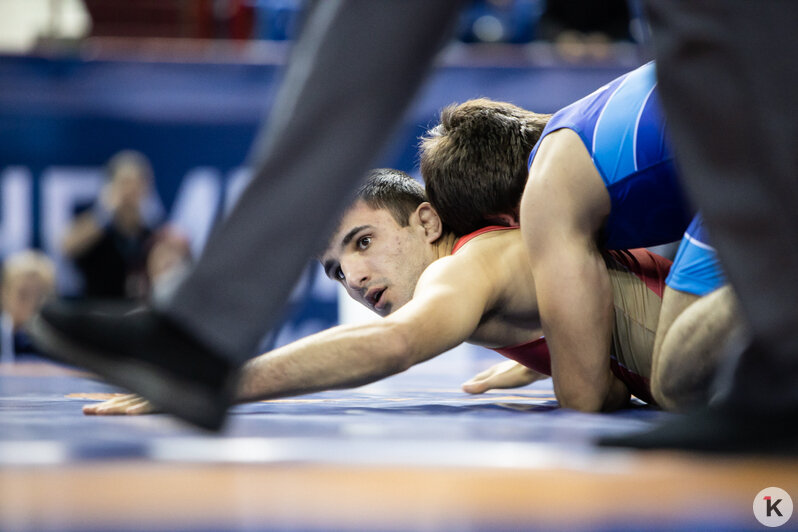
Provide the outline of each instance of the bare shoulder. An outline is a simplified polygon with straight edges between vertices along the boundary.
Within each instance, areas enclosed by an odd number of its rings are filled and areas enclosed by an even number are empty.
[[[494,302],[504,298],[509,287],[512,287],[517,279],[531,276],[531,269],[521,231],[515,227],[504,230],[492,231],[476,236],[460,249],[455,255],[446,258],[449,267],[455,278],[468,285],[472,290],[476,285],[489,292]]]
[[[611,208],[610,198],[603,180],[593,161],[590,153],[577,133],[570,129],[564,128],[547,135],[542,141],[531,167],[528,181],[524,196],[522,210],[540,214],[535,221],[555,220],[567,223],[576,223],[594,229],[608,216]]]
[[[546,174],[558,168],[562,168],[564,164],[568,167],[587,164],[592,165],[591,155],[580,137],[576,132],[568,128],[561,128],[546,135],[541,142],[533,162],[531,172],[536,173],[539,168],[542,174]]]
[[[518,245],[523,246],[519,229],[508,229],[507,230],[495,231],[479,235],[470,240],[454,254],[438,259],[428,266],[421,276],[417,285],[416,291],[433,287],[450,286],[461,288],[467,287],[469,292],[481,291],[488,296],[496,287],[497,273],[503,268],[502,264],[506,259],[509,253],[509,249]]]
[[[465,244],[452,258],[457,258],[461,262],[488,269],[495,270],[494,266],[503,263],[508,257],[517,253],[519,249],[523,249],[523,239],[519,228],[509,228],[488,232],[478,235]]]

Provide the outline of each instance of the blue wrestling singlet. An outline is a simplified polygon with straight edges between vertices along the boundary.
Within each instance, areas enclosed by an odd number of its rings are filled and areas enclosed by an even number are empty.
[[[673,266],[666,281],[667,285],[674,289],[701,296],[708,294],[726,283],[725,275],[722,270],[714,248],[709,245],[708,238],[700,212],[694,218],[684,235],[674,260]]]
[[[726,283],[714,249],[708,245],[701,218],[692,211],[680,185],[667,137],[667,130],[656,88],[655,65],[650,62],[618,78],[584,98],[555,113],[546,126],[528,161],[530,167],[542,140],[549,133],[564,128],[571,129],[580,136],[604,182],[611,199],[611,212],[602,230],[600,245],[608,249],[638,248],[663,244],[683,239],[665,284],[681,291],[703,295]]]
[[[654,62],[650,62],[637,69],[618,78],[584,98],[555,113],[546,126],[528,161],[530,167],[542,140],[549,133],[566,127],[579,134],[606,186],[611,198],[611,212],[603,230],[600,245],[609,249],[647,247],[675,241],[681,238],[694,213],[688,204],[678,180],[666,133],[666,126],[657,94]]]

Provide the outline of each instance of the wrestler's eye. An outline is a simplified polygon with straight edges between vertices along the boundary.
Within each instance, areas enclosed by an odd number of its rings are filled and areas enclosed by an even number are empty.
[[[359,250],[365,250],[370,245],[371,241],[371,237],[369,236],[366,236],[362,237],[358,240],[357,245]]]

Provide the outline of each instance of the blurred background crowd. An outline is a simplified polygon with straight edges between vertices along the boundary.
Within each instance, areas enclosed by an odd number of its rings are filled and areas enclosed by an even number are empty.
[[[300,31],[305,0],[5,0],[0,10],[5,15],[2,19],[2,47],[25,51],[45,40],[63,40],[105,37],[128,38],[168,38],[288,41],[295,39]],[[601,46],[615,42],[640,40],[643,32],[639,2],[623,0],[592,1],[588,0],[472,0],[462,14],[455,40],[465,43],[502,43],[525,44],[542,41],[556,43],[564,55],[570,57],[592,56],[605,58],[609,51]]]

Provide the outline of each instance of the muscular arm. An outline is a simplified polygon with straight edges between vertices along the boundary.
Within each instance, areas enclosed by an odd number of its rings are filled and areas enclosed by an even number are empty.
[[[237,400],[243,402],[297,395],[332,389],[354,387],[376,381],[407,369],[416,362],[407,355],[411,339],[403,328],[384,319],[378,322],[362,325],[348,325],[335,327],[299,340],[253,359],[243,367]]]
[[[630,392],[610,371],[609,356],[613,318],[612,293],[606,266],[595,243],[595,237],[610,208],[609,197],[597,172],[576,134],[569,130],[560,130],[546,137],[535,159],[521,205],[521,227],[530,257],[537,291],[542,323],[551,354],[554,390],[562,407],[586,411],[612,410],[626,405]]]
[[[461,260],[455,264],[454,257],[447,257],[432,264],[424,273],[418,283],[412,300],[386,318],[372,323],[338,326],[304,338],[253,359],[243,367],[236,400],[242,402],[298,395],[326,390],[353,387],[373,382],[405,370],[414,365],[429,359],[463,342],[472,334],[494,296],[492,286],[479,263],[472,268]],[[144,414],[154,412],[152,405],[134,396],[125,397],[84,407],[84,413],[91,415]]]
[[[470,276],[458,268],[450,268],[452,257],[440,260],[430,266],[420,279],[413,299],[386,318],[366,324],[343,325],[315,334],[253,359],[244,366],[239,391],[239,401],[247,401],[310,393],[324,390],[353,387],[373,382],[400,372],[437,355],[463,342],[471,334],[478,324],[490,295],[488,287],[469,285],[469,290],[461,290],[462,282]]]

